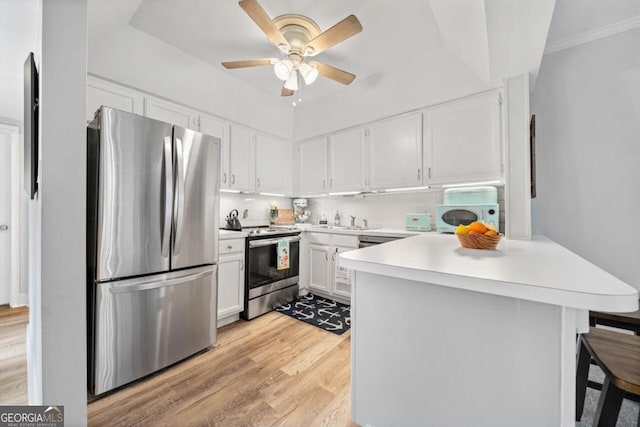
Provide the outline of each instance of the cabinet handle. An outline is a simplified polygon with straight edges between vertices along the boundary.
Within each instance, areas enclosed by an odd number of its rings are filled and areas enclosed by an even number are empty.
[[[226,183],[227,181],[227,174],[225,171],[223,174],[223,183]]]
[[[323,180],[323,189],[326,189],[326,180]]]
[[[328,260],[328,253],[325,253],[325,258],[327,262]]]
[[[421,170],[419,167],[417,175],[417,179],[420,180],[421,178]]]
[[[259,189],[260,185],[260,178],[257,178],[257,186]]]
[[[227,248],[228,249],[230,250],[234,248],[233,247],[232,245],[228,245]]]
[[[240,271],[244,270],[244,262],[242,259],[240,262]]]
[[[432,174],[431,173],[431,167],[429,167],[428,170],[428,178],[430,179]]]
[[[232,174],[231,177],[231,184],[235,184],[235,174]]]
[[[332,255],[332,261],[336,262],[335,261],[335,256],[337,252],[334,252]]]

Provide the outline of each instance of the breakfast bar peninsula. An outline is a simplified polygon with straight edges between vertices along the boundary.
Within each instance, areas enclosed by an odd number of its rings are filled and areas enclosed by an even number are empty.
[[[530,240],[502,240],[496,250],[462,249],[454,235],[427,233],[422,235],[340,254],[340,265],[355,271],[352,292],[352,419],[362,426],[473,426],[477,427],[574,426],[576,333],[588,332],[588,311],[630,312],[638,309],[638,291],[546,237],[535,237]]]

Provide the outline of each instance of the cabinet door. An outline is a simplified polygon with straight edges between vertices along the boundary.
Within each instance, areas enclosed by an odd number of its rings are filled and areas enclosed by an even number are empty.
[[[199,115],[200,132],[217,137],[221,139],[221,154],[220,177],[220,188],[229,188],[229,151],[230,147],[229,134],[229,124],[210,116]]]
[[[354,250],[358,248],[335,246],[332,252],[332,273],[333,271],[332,280],[332,293],[343,297],[350,298],[351,296],[351,284],[353,280],[353,271],[345,269],[338,270],[338,254]]]
[[[304,142],[299,145],[299,193],[302,195],[311,195],[327,192],[327,138],[321,138]]]
[[[174,124],[189,129],[198,130],[197,122],[198,112],[189,108],[160,99],[149,96],[148,95],[145,99],[145,116],[168,123]]]
[[[331,279],[330,274],[330,260],[329,247],[323,245],[309,244],[309,288],[312,290],[316,289],[328,293],[330,292]]]
[[[254,191],[254,155],[255,151],[254,146],[254,133],[244,128],[237,126],[231,125],[229,160],[230,184],[230,188],[243,191]]]
[[[415,113],[409,115],[383,121],[372,125],[368,131],[370,182],[370,187],[374,189],[397,188],[416,186],[422,185],[422,113]]]
[[[426,111],[424,127],[425,137],[425,157],[426,183],[448,183],[481,181],[501,179],[502,175],[501,124],[501,107],[499,92],[490,92],[440,106]]]
[[[360,190],[365,189],[367,184],[366,167],[366,157],[365,130],[363,128],[335,134],[330,136],[329,141],[329,192],[336,192]]]
[[[218,319],[241,312],[244,308],[244,252],[233,256],[220,257],[218,268]]]
[[[95,112],[103,105],[135,114],[142,115],[144,110],[143,106],[144,98],[143,94],[134,90],[87,75],[86,112],[86,117],[87,121],[93,120]]]
[[[264,135],[256,135],[255,151],[256,159],[256,176],[255,185],[256,191],[261,192],[275,193],[285,195],[284,180],[284,168],[290,164],[286,160],[284,142]]]

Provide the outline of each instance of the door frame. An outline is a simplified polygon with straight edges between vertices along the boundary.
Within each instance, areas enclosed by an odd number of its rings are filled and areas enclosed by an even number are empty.
[[[10,278],[11,282],[10,287],[10,299],[9,303],[11,307],[26,305],[28,296],[20,294],[20,192],[20,182],[21,160],[20,149],[20,129],[16,126],[0,123],[0,133],[6,134],[10,137],[11,169],[11,226],[10,230],[11,236],[11,243]]]

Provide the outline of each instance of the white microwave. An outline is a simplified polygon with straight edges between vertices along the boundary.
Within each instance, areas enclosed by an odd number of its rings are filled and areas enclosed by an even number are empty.
[[[499,226],[499,204],[453,205],[437,205],[436,231],[441,232],[448,232],[452,233],[458,225],[462,224],[467,225],[475,221],[480,221],[484,223],[494,225],[497,229]]]

